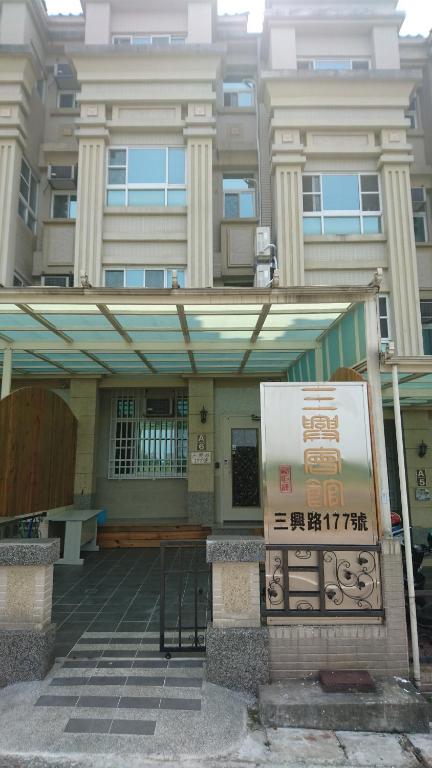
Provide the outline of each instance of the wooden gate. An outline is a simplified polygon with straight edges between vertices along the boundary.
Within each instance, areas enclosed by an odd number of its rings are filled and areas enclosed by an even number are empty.
[[[0,401],[0,517],[26,514],[73,504],[76,444],[77,420],[63,399],[48,389],[33,386],[20,389]]]

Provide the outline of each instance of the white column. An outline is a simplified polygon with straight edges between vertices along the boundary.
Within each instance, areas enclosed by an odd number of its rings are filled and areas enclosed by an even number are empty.
[[[376,454],[376,469],[378,485],[378,504],[381,527],[384,537],[392,536],[391,515],[384,427],[379,358],[380,344],[379,323],[376,298],[372,298],[365,302],[365,317],[367,360],[367,365],[371,412],[373,427],[373,432]]]
[[[99,130],[93,135],[80,131],[79,138],[79,169],[77,199],[77,211],[75,253],[75,285],[81,286],[81,276],[86,275],[89,283],[93,287],[102,286],[102,245],[103,213],[105,200],[106,180],[105,174],[106,162],[106,142],[108,134],[103,129],[102,134]]]
[[[213,287],[213,233],[212,210],[212,141],[213,131],[194,129],[186,129],[185,133],[187,140],[187,150],[188,220],[187,228],[188,242],[188,287],[195,288]]]
[[[8,347],[3,352],[3,367],[1,389],[1,399],[3,399],[9,395],[11,391],[12,369],[12,349]]]
[[[18,199],[22,153],[20,145],[16,137],[5,138],[0,137],[0,234],[0,285],[7,287],[13,286],[13,277],[15,262],[15,249],[17,225],[17,219]]]
[[[275,172],[276,224],[278,252],[277,252],[280,286],[300,286],[305,284],[304,269],[304,244],[302,210],[302,165],[276,165]]]
[[[385,161],[382,165],[382,177],[384,192],[386,227],[388,240],[388,254],[391,285],[391,294],[393,305],[393,320],[396,350],[399,356],[419,355],[423,354],[423,347],[420,314],[419,291],[415,242],[412,221],[413,215],[412,208],[409,163],[393,163]]]
[[[396,432],[400,487],[404,536],[404,543],[410,622],[414,679],[415,686],[420,687],[421,677],[420,668],[415,593],[412,557],[412,549],[406,476],[405,458],[399,393],[398,368],[395,364],[392,369],[394,412]]]

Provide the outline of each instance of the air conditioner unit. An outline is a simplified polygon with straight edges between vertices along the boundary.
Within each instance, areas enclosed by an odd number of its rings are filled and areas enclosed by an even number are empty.
[[[57,62],[55,66],[55,78],[59,89],[74,90],[78,90],[78,84],[77,77],[76,73],[71,65],[67,62]]]
[[[258,258],[266,257],[269,259],[271,255],[271,251],[270,247],[271,241],[270,227],[266,226],[256,227],[255,246],[255,253]]]
[[[169,417],[173,415],[173,398],[168,395],[161,395],[157,396],[146,396],[146,416],[155,417]]]
[[[75,189],[77,185],[77,165],[48,165],[48,179],[50,184],[53,189],[64,190],[71,189]]]
[[[256,268],[254,280],[254,287],[259,288],[265,288],[269,286],[271,281],[271,268],[270,264],[258,264]]]

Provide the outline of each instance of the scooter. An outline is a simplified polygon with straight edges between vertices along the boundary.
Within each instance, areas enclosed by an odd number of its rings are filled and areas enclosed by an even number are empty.
[[[428,533],[428,547],[416,544],[412,544],[411,548],[412,554],[414,585],[416,590],[420,590],[424,589],[425,581],[425,576],[421,569],[424,557],[426,551],[429,551],[432,544],[432,534]],[[400,539],[403,558],[403,570],[405,591],[407,591],[407,584],[405,560],[405,550],[403,526],[401,516],[397,513],[391,512],[392,528],[393,537]]]

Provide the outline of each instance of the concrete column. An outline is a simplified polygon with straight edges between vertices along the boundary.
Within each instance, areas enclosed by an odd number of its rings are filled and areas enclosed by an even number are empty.
[[[210,525],[214,522],[214,383],[212,379],[190,379],[189,384],[189,454],[188,477],[188,512],[189,522]],[[211,453],[210,464],[191,464],[191,453],[199,452],[198,439],[200,435],[204,436],[205,450],[200,453]],[[203,407],[208,411],[206,423],[202,424],[200,412]]]
[[[365,317],[368,379],[369,386],[371,414],[373,427],[373,437],[375,445],[376,464],[375,471],[377,486],[377,494],[378,512],[380,523],[380,529],[385,538],[392,536],[390,502],[388,480],[382,397],[379,358],[380,345],[379,324],[376,297],[365,302]]]
[[[305,285],[304,271],[304,248],[302,194],[302,172],[306,159],[304,155],[299,131],[290,129],[278,129],[274,132],[274,143],[272,149],[272,158],[275,218],[275,224],[280,286],[284,287]]]
[[[189,123],[192,127],[185,129],[187,151],[188,218],[187,222],[188,250],[188,288],[200,288],[213,287],[213,235],[212,212],[212,146],[214,130],[207,125],[197,126],[202,120],[206,123],[211,122],[211,106],[195,104],[189,106],[190,114]]]
[[[6,348],[3,352],[3,367],[1,389],[1,400],[9,395],[11,391],[12,369],[12,348]]]
[[[268,631],[266,627],[261,627],[259,563],[265,562],[266,550],[264,538],[252,536],[215,536],[207,538],[207,562],[212,563],[213,579],[213,623],[208,627],[206,640],[207,652],[206,679],[220,685],[256,693],[259,685],[268,681],[269,674],[268,659]]]
[[[72,379],[70,389],[70,407],[78,421],[76,463],[74,490],[74,505],[79,508],[92,508],[94,504],[95,482],[95,465],[96,433],[98,402],[98,381],[93,379]]]
[[[4,137],[0,135],[0,234],[0,285],[7,287],[13,286],[13,277],[15,262],[19,188],[22,153],[20,144],[16,137]]]
[[[399,356],[419,355],[423,354],[423,345],[420,315],[419,292],[415,242],[412,220],[413,216],[412,209],[409,164],[384,160],[381,165],[384,197],[386,230],[388,239],[388,255],[393,307],[392,319],[394,330],[396,351]]]
[[[105,131],[96,130],[93,135],[88,135],[92,131],[79,132],[79,169],[77,199],[77,213],[75,247],[75,285],[80,286],[82,277],[86,275],[91,287],[97,287],[102,285],[102,239],[103,217],[106,189],[106,143],[107,135]]]
[[[43,679],[52,665],[55,634],[55,626],[51,623],[52,603],[53,565],[60,555],[59,541],[55,539],[38,540],[5,540],[0,543],[0,687],[6,685],[19,682]]]

